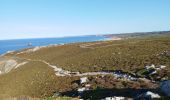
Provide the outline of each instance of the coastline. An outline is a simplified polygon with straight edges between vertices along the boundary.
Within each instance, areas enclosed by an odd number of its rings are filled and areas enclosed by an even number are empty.
[[[0,52],[0,56],[1,56],[9,52],[18,51],[25,49],[31,48],[44,46],[55,45],[63,45],[73,43],[89,42],[104,41],[109,39],[104,36],[84,36],[80,37],[78,36],[76,37],[71,37],[55,38],[44,38],[38,39],[40,38],[34,39],[28,39],[12,40],[4,40],[1,44],[0,42],[0,46],[2,43],[2,47],[1,48],[3,49],[0,49],[1,50]],[[31,45],[27,45],[31,43],[33,45],[29,46]]]
[[[69,44],[82,43],[94,42],[107,41],[118,40],[122,40],[118,38],[119,39],[105,37],[103,35],[103,39],[96,40],[90,41],[86,40],[88,41],[74,42],[62,43],[58,43],[54,44],[56,43],[52,44],[37,46],[28,46],[25,48],[23,48],[15,50],[11,50],[7,51],[4,53],[0,54],[0,58],[1,57],[9,53],[11,53],[24,50],[27,49],[33,49],[33,52],[35,48],[36,49],[40,48],[38,49],[48,47],[59,46]]]
[[[169,41],[169,37],[157,37],[160,39],[150,38],[140,39],[130,40],[126,39],[121,41],[116,41],[120,39],[114,36],[107,41],[105,40],[97,42],[69,43],[57,45],[39,46],[27,49],[23,49],[18,51],[14,51],[13,54],[8,54],[4,56],[5,60],[1,62],[2,73],[9,73],[2,75],[2,80],[6,82],[0,86],[7,90],[8,88],[6,84],[10,82],[5,80],[8,77],[12,78],[15,74],[17,76],[16,78],[18,79],[20,84],[17,86],[23,86],[22,81],[32,82],[33,81],[40,82],[31,77],[37,76],[37,79],[42,79],[42,86],[44,87],[44,83],[46,83],[46,79],[49,79],[48,75],[51,73],[53,76],[50,80],[50,84],[45,84],[48,88],[54,82],[60,80],[59,83],[61,85],[53,86],[49,89],[59,88],[61,94],[67,92],[69,88],[70,91],[75,90],[77,94],[81,89],[87,86],[88,90],[89,83],[91,87],[95,86],[94,88],[91,88],[91,91],[95,91],[96,86],[100,86],[106,88],[110,87],[111,88],[115,87],[119,89],[129,87],[128,91],[132,91],[130,89],[139,89],[146,88],[148,92],[151,89],[158,89],[159,85],[162,80],[168,80],[168,77],[161,76],[161,72],[168,76],[169,71],[168,62],[164,61],[165,65],[155,63],[160,61],[159,60],[154,63],[155,59],[149,59],[147,65],[142,65],[141,63],[139,66],[137,61],[140,59],[141,62],[145,62],[146,57],[141,60],[141,56],[143,56],[147,53],[149,58],[153,55],[157,55],[154,57],[166,57],[170,54],[168,50],[169,45],[161,42],[164,41]],[[76,84],[77,80],[85,79],[89,79],[88,84]],[[157,48],[157,44],[153,44],[156,42],[159,43],[161,41],[159,45],[164,50]],[[2,69],[6,68],[6,65],[11,72],[6,72]],[[67,76],[69,78],[67,83],[63,83],[63,82]],[[133,63],[136,66],[138,66],[138,70],[135,69],[135,67],[131,67]],[[149,47],[141,50],[141,44],[143,48],[143,46]],[[123,94],[125,90],[122,90],[122,96],[125,97],[127,96]],[[82,90],[82,93],[87,93],[86,90]],[[21,73],[24,78],[20,79]],[[157,94],[161,96],[159,93],[151,91],[152,92]],[[154,77],[152,74],[159,74]],[[31,90],[34,91],[34,87],[31,87]],[[129,83],[124,86],[124,82]],[[127,65],[126,61],[127,62],[132,62]],[[34,86],[39,86],[39,84],[35,84]],[[148,69],[150,73],[144,73],[148,71]],[[156,80],[160,77],[160,81]],[[57,87],[63,85],[62,88]],[[49,93],[53,93],[53,91],[49,91]],[[13,85],[15,90],[16,85]],[[27,91],[27,88],[22,90]],[[17,64],[16,67],[12,65]],[[67,84],[69,87],[65,88]],[[145,41],[149,39],[151,41]],[[110,81],[104,81],[108,79]],[[18,91],[22,89],[20,87]],[[30,77],[31,81],[28,80]],[[11,51],[7,53],[12,53]],[[71,87],[76,85],[76,87]],[[136,57],[140,57],[139,59]],[[5,63],[5,67],[3,66]],[[98,82],[96,85],[96,81]],[[41,89],[41,87],[37,89]],[[150,51],[150,53],[147,52]]]

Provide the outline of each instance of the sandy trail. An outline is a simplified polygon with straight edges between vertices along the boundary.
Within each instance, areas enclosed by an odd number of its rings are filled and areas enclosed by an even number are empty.
[[[82,77],[85,76],[90,76],[101,75],[105,75],[103,76],[108,75],[112,75],[116,77],[125,77],[123,76],[120,74],[121,75],[115,74],[113,73],[115,72],[85,72],[87,73],[74,72],[62,69],[62,68],[56,66],[51,64],[46,61],[42,60],[36,60],[25,58],[18,57],[14,56],[16,57],[12,57],[10,58],[14,60],[7,60],[10,61],[7,65],[8,67],[7,69],[5,65],[6,71],[5,73],[7,73],[13,69],[17,68],[26,64],[32,61],[39,62],[43,63],[52,68],[53,68],[54,71],[56,76],[71,76],[69,77],[76,76]],[[19,59],[23,61],[22,62],[18,64],[15,60],[15,59]],[[3,73],[4,73],[4,71],[0,69],[0,74]],[[133,79],[136,77],[131,77],[128,79],[131,80],[130,78],[134,78]],[[127,76],[127,75],[125,76],[126,78]],[[2,67],[2,64],[0,64],[1,65]],[[0,62],[1,63],[1,60]]]
[[[86,76],[101,75],[105,75],[112,74],[114,73],[108,72],[89,72],[85,73],[73,72],[66,70],[63,69],[54,65],[52,65],[49,63],[43,60],[34,60],[26,58],[14,57],[18,59],[23,59],[28,61],[26,62],[32,61],[41,62],[45,64],[54,69],[56,75],[59,76]]]

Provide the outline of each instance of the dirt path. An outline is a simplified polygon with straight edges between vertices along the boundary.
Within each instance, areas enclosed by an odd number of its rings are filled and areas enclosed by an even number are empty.
[[[85,44],[87,43],[79,45],[80,48],[89,49],[93,49],[97,48],[106,47],[113,46],[120,45],[122,44],[108,44],[106,43],[110,43],[108,41],[104,43],[103,42],[99,43],[101,42],[97,43],[89,43]],[[106,45],[101,45],[102,44],[106,44]],[[97,46],[95,45],[99,45],[100,46]],[[92,47],[94,46],[96,46],[96,47]]]
[[[73,72],[66,70],[65,70],[61,68],[51,64],[46,61],[42,60],[36,60],[25,58],[23,58],[14,56],[9,59],[13,59],[15,61],[17,59],[21,60],[22,62],[19,63],[14,66],[11,65],[12,67],[12,69],[14,69],[24,65],[25,64],[31,62],[31,61],[44,63],[45,64],[50,67],[53,68],[54,71],[56,76],[71,76],[69,77],[77,76],[81,77],[86,76],[91,76],[102,75],[106,76],[104,75],[112,75],[116,77],[121,77],[126,79],[127,80],[136,80],[136,78],[134,77],[129,76],[127,72],[127,74],[115,73],[117,71],[113,72],[89,72],[83,73],[77,72]],[[10,66],[9,67],[11,68]]]
[[[11,61],[8,65],[9,68],[6,68],[6,65],[5,68],[6,69],[10,69],[5,72],[6,73],[7,73],[13,69],[15,69],[24,65],[31,62],[39,62],[43,63],[48,66],[52,68],[53,68],[54,71],[56,76],[68,76],[72,77],[77,76],[79,77],[90,76],[102,75],[103,76],[108,75],[112,75],[116,78],[120,78],[121,77],[125,79],[125,80],[134,81],[132,80],[137,80],[137,77],[134,77],[132,76],[128,73],[124,74],[126,73],[117,73],[117,71],[109,72],[85,72],[87,73],[74,72],[66,70],[63,69],[57,66],[51,64],[46,61],[42,60],[36,60],[24,58],[15,56],[12,57],[8,59],[11,59],[16,62],[15,66],[12,61],[12,64]],[[4,71],[0,69],[0,74],[1,74],[5,73],[1,71]],[[19,59],[20,63],[17,62]],[[3,64],[2,66],[4,67]]]
[[[45,64],[54,69],[56,75],[59,76],[86,76],[101,75],[106,75],[111,74],[113,73],[107,72],[90,72],[84,73],[74,72],[68,71],[54,65],[52,65],[49,63],[43,60],[34,60],[25,58],[15,57],[17,59],[23,59],[29,61],[27,62],[32,61],[41,62]]]

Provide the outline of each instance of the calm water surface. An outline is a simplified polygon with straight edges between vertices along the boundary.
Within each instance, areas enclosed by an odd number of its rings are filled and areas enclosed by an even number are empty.
[[[10,40],[0,40],[0,54],[6,53],[8,51],[20,50],[21,49],[33,47],[38,46],[44,46],[52,44],[64,44],[71,43],[82,42],[86,42],[99,41],[107,39],[103,36],[80,36],[78,37],[72,37],[56,38],[49,38],[33,39],[26,39]]]

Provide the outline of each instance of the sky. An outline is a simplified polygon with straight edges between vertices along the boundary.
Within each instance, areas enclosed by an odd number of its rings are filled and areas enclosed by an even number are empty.
[[[103,34],[127,33],[134,32],[138,32],[161,31],[166,31],[170,30],[170,0],[0,0],[0,40],[7,39],[14,39],[50,37],[56,37],[73,36],[82,35]]]

